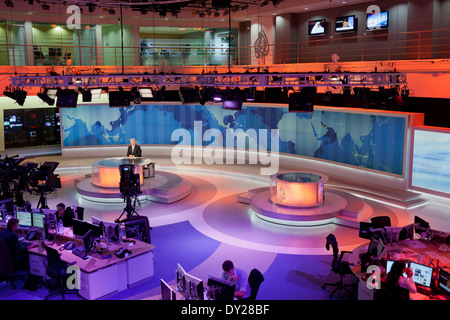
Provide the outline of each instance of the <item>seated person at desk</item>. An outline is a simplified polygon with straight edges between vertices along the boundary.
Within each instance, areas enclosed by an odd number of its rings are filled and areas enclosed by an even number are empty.
[[[0,239],[5,240],[10,252],[13,264],[14,269],[26,268],[28,264],[27,253],[27,249],[30,248],[30,249],[38,246],[38,244],[31,244],[23,245],[19,240],[19,238],[16,233],[19,228],[19,220],[15,218],[8,219],[7,228],[0,233]]]
[[[416,286],[412,278],[414,272],[409,268],[407,268],[404,261],[395,261],[392,265],[390,272],[386,276],[386,284],[394,286],[398,286],[409,290],[413,294],[417,292]],[[405,273],[406,277],[403,275]]]
[[[69,207],[66,208],[65,204],[60,202],[57,206],[57,210],[56,214],[57,222],[62,221],[64,227],[72,227],[73,225],[73,220],[75,217],[73,210]]]
[[[133,138],[131,139],[130,140],[130,146],[128,146],[127,155],[130,158],[137,157],[141,157],[142,153],[141,148],[140,146],[136,144],[136,140]]]
[[[235,284],[235,298],[240,299],[244,299],[249,297],[251,292],[251,288],[248,284],[248,278],[244,271],[239,269],[235,268],[232,261],[228,260],[223,262],[222,268],[223,270],[222,279],[223,279],[231,283],[231,284]]]

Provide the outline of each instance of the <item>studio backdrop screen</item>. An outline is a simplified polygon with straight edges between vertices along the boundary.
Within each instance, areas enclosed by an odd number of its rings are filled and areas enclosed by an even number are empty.
[[[279,152],[337,162],[345,164],[403,176],[406,120],[402,117],[375,114],[326,111],[317,109],[312,113],[290,113],[287,108],[259,106],[251,107],[245,106],[240,110],[225,110],[219,105],[148,105],[140,104],[125,108],[111,108],[107,105],[82,105],[74,109],[62,109],[61,113],[63,136],[63,147],[128,145],[130,138],[134,137],[139,145],[176,145],[181,141],[171,141],[172,133],[177,129],[186,129],[194,137],[195,122],[201,122],[202,133],[209,129],[219,129],[226,138],[226,131],[241,129],[245,131],[253,128],[257,133],[261,129],[267,129],[267,145],[259,146],[259,150],[265,149],[271,151],[270,136],[271,129],[279,129]],[[204,146],[210,145],[211,141],[203,141]],[[248,143],[247,146],[256,145]]]
[[[444,132],[440,132],[421,130],[415,130],[414,137],[413,162],[411,180],[412,186],[424,189],[450,194],[450,131]]]

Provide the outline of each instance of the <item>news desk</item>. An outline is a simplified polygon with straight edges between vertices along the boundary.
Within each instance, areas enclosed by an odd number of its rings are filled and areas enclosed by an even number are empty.
[[[153,251],[156,246],[134,239],[135,243],[133,246],[130,242],[109,243],[108,248],[112,251],[122,248],[126,248],[133,253],[121,259],[113,253],[110,257],[104,258],[98,253],[90,253],[87,259],[80,258],[68,250],[59,250],[67,241],[72,241],[81,246],[82,240],[68,236],[60,235],[55,235],[55,241],[45,241],[46,245],[59,251],[62,259],[61,260],[68,263],[74,263],[80,269],[80,283],[78,294],[82,297],[89,300],[94,300],[115,292],[122,291],[135,284],[154,275],[154,268],[153,264],[154,256]],[[47,261],[45,248],[38,242],[39,246],[28,250],[29,255],[30,273],[45,278]]]
[[[433,263],[436,263],[436,260],[439,259],[439,267],[450,266],[450,252],[440,252],[437,244],[429,240],[413,239],[415,240],[406,240],[393,243],[388,245],[387,249],[383,257],[387,260],[404,260],[416,262],[420,264],[424,264],[433,259]],[[352,264],[351,268],[353,273],[358,279],[358,300],[374,300],[374,289],[369,289],[361,271],[361,267],[360,254],[367,252],[368,242],[355,248],[349,255],[347,261]],[[428,300],[429,296],[420,293],[416,293],[410,295],[413,300]]]

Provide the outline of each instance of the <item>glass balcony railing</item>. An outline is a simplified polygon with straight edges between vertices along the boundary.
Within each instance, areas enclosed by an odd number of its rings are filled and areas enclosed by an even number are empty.
[[[69,55],[71,66],[137,66],[154,67],[199,66],[246,66],[307,63],[327,63],[332,61],[332,55],[336,54],[339,58],[339,62],[438,59],[445,59],[450,58],[450,29],[390,34],[372,34],[360,37],[346,37],[266,45],[265,57],[256,58],[256,52],[261,52],[260,48],[254,46],[240,47],[214,47],[175,45],[163,45],[150,47],[74,46],[63,46],[59,47],[38,45],[17,45],[0,44],[0,65],[7,66],[66,66]]]

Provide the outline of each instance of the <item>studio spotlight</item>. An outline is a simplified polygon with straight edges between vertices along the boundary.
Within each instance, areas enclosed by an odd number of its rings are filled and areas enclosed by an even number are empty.
[[[199,102],[200,98],[199,89],[198,87],[193,88],[191,87],[180,87],[179,92],[180,99],[183,104],[188,103],[190,103]]]
[[[23,90],[17,89],[13,90],[15,91],[4,91],[3,94],[8,97],[14,100],[21,106],[23,106],[24,103],[27,95],[27,92]]]
[[[53,98],[49,96],[48,91],[50,90],[46,89],[45,88],[43,92],[39,92],[37,95],[41,100],[51,106],[53,106],[55,102],[54,96]]]
[[[83,90],[81,91],[82,95],[82,101],[85,102],[91,102],[92,100],[92,94],[90,90]]]
[[[152,88],[148,87],[141,87],[140,89],[139,87],[139,92],[142,98],[153,98],[154,96]]]
[[[299,92],[293,92],[289,97],[289,112],[297,112],[314,113],[314,99],[317,91],[316,87],[305,87]]]
[[[323,97],[323,101],[329,102],[331,101],[333,96],[332,92],[328,90],[328,92],[327,90]]]
[[[71,89],[60,89],[57,91],[56,98],[57,96],[56,106],[62,108],[76,108],[77,104],[78,96],[78,91]]]
[[[250,87],[252,88],[245,88],[244,91],[245,100],[251,102],[255,101],[256,93],[256,88],[254,87]]]
[[[94,12],[96,8],[96,4],[90,3],[87,4],[88,8],[88,10],[91,14],[92,13]]]
[[[241,110],[242,108],[242,101],[238,100],[224,100],[222,103],[222,108],[228,110]]]
[[[120,86],[118,91],[110,91],[109,94],[109,106],[112,107],[130,107],[131,102],[133,98],[131,92],[132,91],[126,91],[121,87]]]

